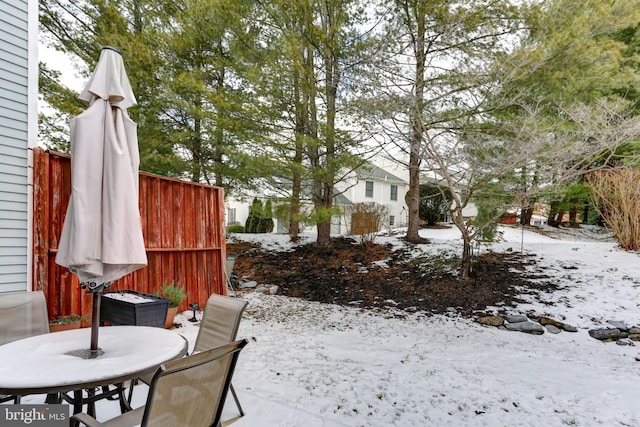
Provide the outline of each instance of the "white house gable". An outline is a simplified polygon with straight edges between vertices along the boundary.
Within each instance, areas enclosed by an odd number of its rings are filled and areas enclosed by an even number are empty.
[[[335,204],[344,208],[349,205],[359,203],[375,203],[388,209],[389,215],[384,221],[384,227],[399,227],[406,226],[407,220],[407,210],[405,200],[405,196],[408,190],[408,183],[402,179],[374,165],[368,164],[366,166],[351,172],[340,182],[335,185]],[[248,216],[249,208],[252,198],[248,198],[244,201],[236,200],[231,197],[226,201],[227,211],[227,216],[226,220],[227,226],[236,224],[244,225]],[[348,234],[350,230],[350,220],[344,216],[335,216],[332,220],[332,234]],[[284,227],[274,218],[275,225],[274,232],[285,232]],[[266,196],[257,196],[264,201]],[[307,205],[307,210],[310,211],[311,207]]]

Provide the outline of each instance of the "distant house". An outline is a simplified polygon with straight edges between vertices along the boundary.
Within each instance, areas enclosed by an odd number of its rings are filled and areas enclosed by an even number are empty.
[[[405,200],[405,196],[409,188],[408,182],[401,178],[371,163],[367,163],[347,176],[345,180],[335,185],[351,203],[375,203],[388,209],[388,215],[383,225],[388,228],[395,228],[407,226],[407,208]],[[349,233],[349,218],[343,218],[344,224],[340,224],[341,234]]]
[[[38,68],[37,38],[38,34],[38,2],[34,0],[1,0],[3,12],[0,18],[0,230],[0,292],[31,290],[31,264],[32,242],[31,236],[32,212],[32,163],[31,148],[35,147],[37,136],[37,90]]]
[[[359,203],[375,203],[385,207],[388,213],[383,220],[383,225],[386,229],[407,226],[407,209],[405,201],[405,196],[408,190],[408,182],[399,177],[372,164],[368,163],[347,174],[343,180],[335,185],[335,191],[334,204],[348,211],[347,206]],[[226,201],[227,210],[226,225],[244,225],[248,216],[251,199],[245,200],[240,200],[230,196]],[[348,215],[337,215],[332,218],[331,234],[342,235],[350,234],[351,221]],[[286,227],[274,217],[274,232],[281,233],[287,233]],[[277,204],[278,198],[263,195],[255,197],[264,201],[269,197],[273,204]],[[305,208],[310,211],[312,205],[307,200]],[[306,231],[313,231],[315,227],[310,227]]]

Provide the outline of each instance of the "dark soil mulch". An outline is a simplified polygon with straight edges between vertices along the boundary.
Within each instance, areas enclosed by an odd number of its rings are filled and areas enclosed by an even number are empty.
[[[279,285],[279,294],[321,302],[369,308],[376,307],[395,307],[409,311],[419,310],[434,313],[445,313],[454,308],[456,312],[465,315],[476,314],[485,310],[487,306],[501,306],[505,312],[526,293],[537,294],[554,290],[554,285],[544,280],[531,281],[532,275],[524,269],[535,263],[534,258],[517,253],[498,253],[488,252],[474,258],[474,276],[468,280],[457,277],[457,260],[450,254],[443,253],[419,259],[409,255],[409,249],[393,251],[391,247],[379,245],[364,246],[348,238],[333,239],[331,248],[324,248],[311,244],[303,245],[290,252],[267,251],[247,243],[227,243],[227,252],[239,254],[234,267],[234,274],[243,279],[256,281],[260,284]],[[540,273],[535,279],[545,279]]]

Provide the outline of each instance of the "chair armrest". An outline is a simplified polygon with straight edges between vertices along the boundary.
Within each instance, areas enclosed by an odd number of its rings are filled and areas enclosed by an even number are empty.
[[[89,427],[99,427],[101,424],[97,420],[85,413],[77,413],[71,417],[70,422],[70,427],[79,427],[80,423],[81,423]]]

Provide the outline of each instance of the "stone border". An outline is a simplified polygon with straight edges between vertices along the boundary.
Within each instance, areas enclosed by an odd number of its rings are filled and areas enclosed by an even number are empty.
[[[533,320],[522,314],[515,314],[511,315],[499,315],[481,316],[475,320],[482,325],[496,327],[503,330],[516,331],[537,335],[541,335],[546,332],[556,334],[564,331],[569,332],[579,332],[576,327],[560,321],[547,317],[543,316]],[[614,341],[619,345],[635,345],[633,341],[640,341],[640,326],[629,327],[625,322],[619,321],[608,321],[610,328],[593,329],[588,331],[589,335],[593,338],[602,341],[609,342]]]

